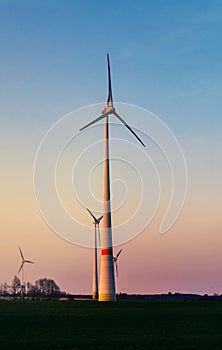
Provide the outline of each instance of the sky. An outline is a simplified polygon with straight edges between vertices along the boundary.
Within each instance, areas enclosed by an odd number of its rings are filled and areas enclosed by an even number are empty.
[[[25,256],[36,263],[25,268],[25,279],[32,282],[41,277],[53,278],[62,290],[75,293],[91,293],[93,250],[73,244],[62,238],[51,229],[40,213],[35,197],[33,185],[33,168],[37,149],[48,129],[64,116],[79,108],[106,101],[107,91],[106,53],[110,52],[114,101],[135,105],[154,113],[168,126],[181,145],[187,164],[188,183],[186,199],[182,210],[177,220],[167,233],[160,235],[159,228],[169,196],[168,184],[164,172],[164,164],[160,175],[166,195],[160,196],[160,206],[150,223],[138,236],[115,248],[115,252],[123,248],[119,261],[118,292],[139,293],[189,292],[196,293],[222,293],[222,235],[221,209],[222,199],[221,179],[222,175],[221,137],[222,125],[221,111],[222,61],[222,5],[220,1],[149,1],[99,1],[19,0],[0,0],[0,57],[1,177],[0,223],[1,227],[0,282],[10,282],[17,273],[20,264],[18,246],[22,247]],[[87,146],[87,142],[98,142],[102,140],[102,133],[89,132],[86,137],[73,143],[76,159],[71,157],[71,145],[64,157],[59,175],[60,193],[67,205],[73,198],[65,179],[78,156]],[[132,204],[138,193],[132,174],[129,189],[128,207],[117,213],[116,221],[134,210]],[[80,214],[80,210],[74,205],[71,209],[74,216],[77,211],[89,235],[93,228],[87,213]],[[93,191],[101,198],[102,165],[100,164]],[[148,131],[149,125],[142,124],[139,113],[133,122],[138,129]],[[153,176],[148,175],[150,188],[157,186]],[[118,176],[118,162],[113,164],[113,177]],[[146,154],[159,157],[151,146]],[[87,161],[83,159],[82,169],[87,173]],[[120,136],[128,139],[128,135],[121,129]],[[132,165],[138,159],[135,154],[130,160]],[[113,199],[120,189],[113,187]],[[121,164],[120,176],[126,176],[124,169]],[[86,114],[80,123],[90,121]],[[123,146],[123,158],[128,154]],[[103,149],[101,143],[97,154]],[[145,168],[141,175],[147,175]],[[156,204],[150,200],[149,206]]]

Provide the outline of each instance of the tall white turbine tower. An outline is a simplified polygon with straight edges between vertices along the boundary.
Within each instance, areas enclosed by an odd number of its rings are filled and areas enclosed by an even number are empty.
[[[23,285],[24,283],[24,265],[25,263],[29,263],[33,264],[35,262],[30,261],[25,259],[21,249],[19,246],[19,248],[21,259],[21,265],[18,271],[18,275],[19,274],[21,270],[21,282],[20,280],[21,286],[21,296],[22,298],[25,291],[25,289]]]
[[[102,114],[94,120],[86,125],[80,129],[80,131],[102,119],[105,118],[104,127],[104,196],[103,219],[103,230],[102,234],[101,255],[100,275],[99,294],[99,301],[115,301],[116,299],[115,281],[114,274],[113,249],[112,238],[111,208],[110,197],[110,178],[109,155],[109,115],[113,115],[117,117],[133,134],[141,144],[145,147],[145,145],[142,141],[137,135],[131,128],[121,117],[116,111],[113,105],[112,91],[111,80],[110,67],[109,54],[107,54],[108,74],[108,92],[107,107],[103,109]]]
[[[97,300],[99,295],[98,288],[98,271],[97,252],[97,227],[98,229],[98,238],[100,234],[99,229],[100,220],[101,221],[103,217],[104,216],[101,216],[98,218],[97,219],[87,207],[87,210],[92,217],[94,221],[93,223],[95,227],[94,240],[95,244],[94,253],[93,274],[93,278],[92,295],[92,299]]]

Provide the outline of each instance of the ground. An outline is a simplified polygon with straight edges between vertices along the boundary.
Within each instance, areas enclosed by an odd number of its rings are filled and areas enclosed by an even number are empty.
[[[139,349],[164,350],[211,349],[216,350],[222,348],[222,329],[221,325],[222,315],[222,302],[205,302],[201,301],[187,302],[170,302],[124,301],[104,303],[92,301],[0,301],[0,339],[1,349],[21,349],[25,350],[65,349],[73,350],[78,349],[99,349],[103,350],[110,349],[134,350]]]

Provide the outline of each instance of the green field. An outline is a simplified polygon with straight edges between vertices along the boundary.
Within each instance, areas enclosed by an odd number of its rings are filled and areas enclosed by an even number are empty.
[[[111,303],[101,303],[88,301],[0,301],[0,349],[27,349],[31,350],[58,349],[125,349],[129,350],[144,349],[165,349],[169,350],[213,349],[211,350],[222,349],[222,302],[142,302],[126,301]]]

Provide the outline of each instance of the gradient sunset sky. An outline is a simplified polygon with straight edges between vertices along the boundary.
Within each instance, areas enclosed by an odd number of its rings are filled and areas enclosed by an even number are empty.
[[[188,191],[183,209],[175,225],[163,236],[159,232],[163,209],[159,210],[148,227],[136,238],[120,246],[124,249],[119,260],[119,277],[117,283],[117,292],[140,293],[189,292],[206,293],[222,293],[222,188],[221,184],[222,174],[222,97],[222,1],[171,1],[132,1],[110,1],[94,0],[90,1],[30,0],[0,0],[0,37],[1,59],[0,69],[1,161],[1,196],[0,219],[1,229],[0,282],[10,282],[17,273],[20,263],[18,245],[22,247],[25,257],[36,263],[25,268],[25,279],[32,282],[41,277],[52,277],[63,290],[75,293],[91,293],[93,251],[67,242],[51,230],[40,214],[34,195],[33,184],[33,165],[37,149],[45,133],[58,119],[77,108],[105,101],[107,97],[106,53],[110,52],[113,81],[114,100],[139,106],[152,112],[163,120],[177,137],[186,158],[188,173]],[[91,226],[91,220],[84,211],[82,220]],[[94,230],[89,225],[85,230]]]

